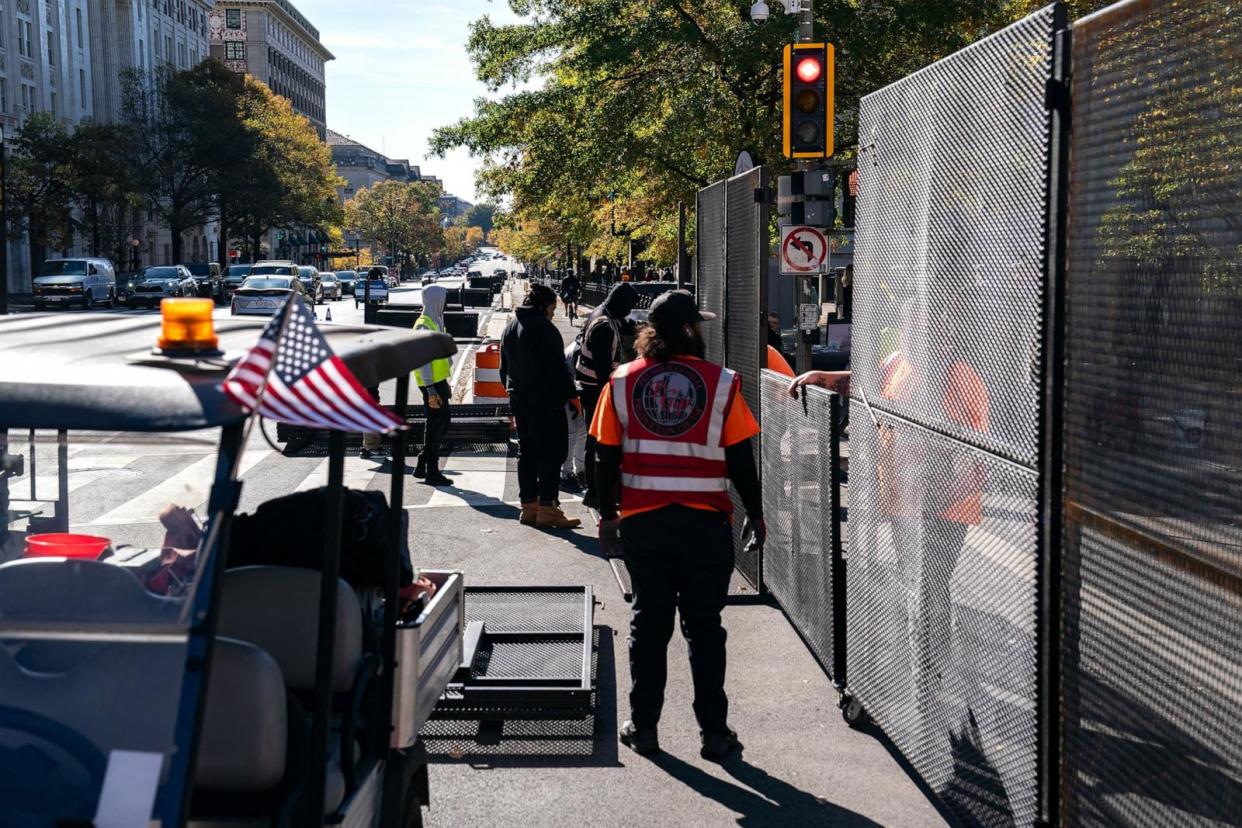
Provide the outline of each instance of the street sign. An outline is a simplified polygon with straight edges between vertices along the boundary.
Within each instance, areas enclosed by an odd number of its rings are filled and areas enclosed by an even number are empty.
[[[818,304],[801,304],[798,309],[799,329],[806,332],[814,331],[818,328],[821,309]]]
[[[824,233],[819,228],[797,225],[788,225],[781,228],[780,262],[780,273],[785,275],[812,274],[823,272],[828,257],[828,242]]]

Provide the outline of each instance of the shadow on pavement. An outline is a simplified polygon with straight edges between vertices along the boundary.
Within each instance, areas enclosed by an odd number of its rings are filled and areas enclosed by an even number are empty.
[[[873,820],[802,790],[749,763],[740,755],[734,755],[720,765],[740,785],[711,775],[701,769],[667,753],[663,753],[652,759],[653,763],[671,776],[703,796],[714,800],[739,815],[736,824],[750,828],[761,826],[819,825],[832,826],[879,826]]]

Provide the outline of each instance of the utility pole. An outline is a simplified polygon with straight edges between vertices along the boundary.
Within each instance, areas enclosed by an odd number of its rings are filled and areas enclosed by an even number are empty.
[[[812,366],[811,337],[810,332],[802,330],[801,319],[797,318],[795,328],[796,351],[795,356],[795,370],[800,375],[810,370]],[[813,0],[801,0],[799,18],[798,42],[803,43],[814,43],[814,27]],[[806,300],[810,291],[810,278],[806,276],[797,276],[795,280],[796,299],[795,304],[795,316],[800,317],[801,306]],[[814,166],[809,160],[798,161],[799,170],[809,170]]]

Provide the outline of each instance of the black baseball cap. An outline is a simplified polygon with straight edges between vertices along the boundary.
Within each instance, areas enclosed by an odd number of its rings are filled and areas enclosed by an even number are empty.
[[[652,324],[662,327],[667,326],[671,327],[698,322],[716,320],[716,314],[709,312],[701,311],[697,306],[694,298],[688,290],[676,290],[666,292],[657,297],[649,308],[648,319]]]

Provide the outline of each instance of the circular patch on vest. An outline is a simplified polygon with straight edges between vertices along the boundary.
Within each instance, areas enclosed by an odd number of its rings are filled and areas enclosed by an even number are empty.
[[[706,385],[700,374],[688,366],[673,361],[648,368],[638,377],[633,392],[635,414],[642,427],[653,434],[665,437],[677,437],[691,430],[701,419],[706,409],[708,396]]]

